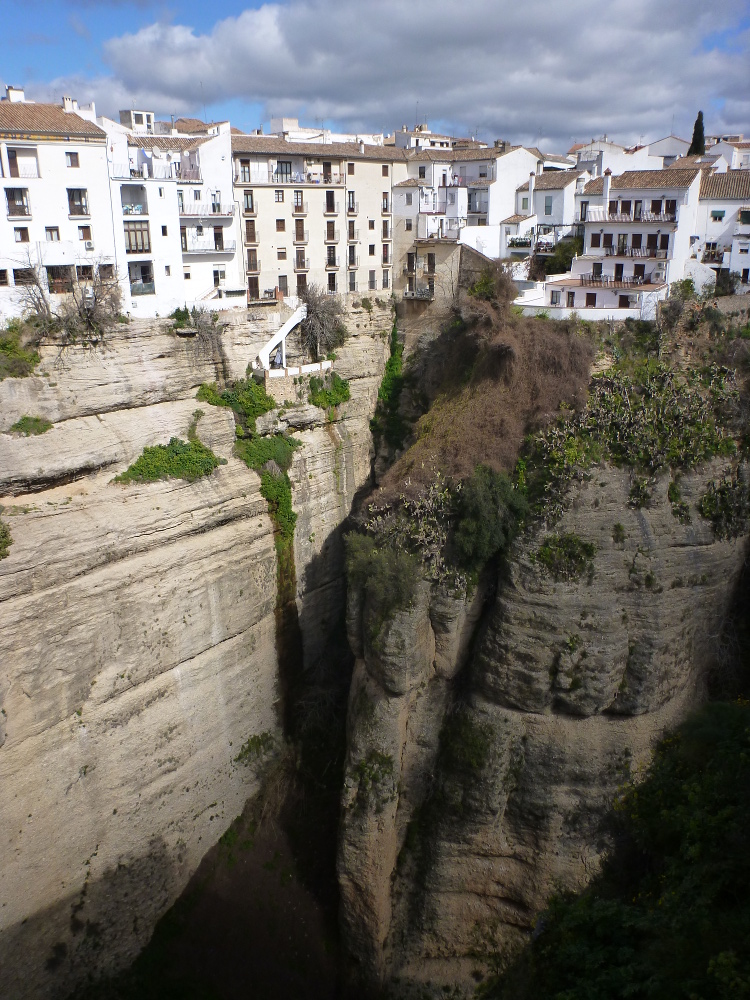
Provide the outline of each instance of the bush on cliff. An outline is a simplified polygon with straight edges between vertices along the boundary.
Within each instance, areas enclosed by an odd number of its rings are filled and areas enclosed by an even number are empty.
[[[253,432],[255,428],[255,421],[257,417],[275,408],[277,404],[274,399],[267,394],[263,386],[252,378],[238,380],[224,390],[220,390],[215,383],[203,383],[199,389],[196,398],[215,406],[231,408],[243,430]]]
[[[378,546],[375,539],[368,535],[351,533],[345,537],[346,549],[346,567],[349,586],[360,589],[378,610],[378,617],[381,622],[387,620],[395,611],[408,608],[414,598],[418,579],[419,563],[416,556],[386,544]]]
[[[692,715],[680,728],[661,739],[645,778],[624,788],[609,819],[613,845],[601,872],[582,893],[557,895],[537,923],[534,939],[502,977],[485,986],[482,995],[500,1000],[617,1000],[627,998],[733,1000],[750,995],[750,702],[712,703]]]
[[[472,476],[463,482],[459,497],[458,521],[454,537],[454,542],[460,562],[469,569],[477,569],[498,553],[506,550],[518,532],[519,525],[528,511],[528,505],[522,492],[515,488],[507,475],[495,472],[487,466],[479,465]]]
[[[195,438],[187,443],[173,436],[167,445],[158,445],[144,448],[142,455],[124,472],[115,477],[114,481],[119,483],[148,482],[169,478],[183,479],[191,482],[209,475],[221,464],[226,464],[226,460],[219,458],[205,445]]]

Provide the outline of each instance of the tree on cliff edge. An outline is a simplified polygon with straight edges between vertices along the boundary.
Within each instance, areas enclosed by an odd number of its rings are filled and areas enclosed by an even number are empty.
[[[692,140],[687,155],[701,155],[705,154],[705,139],[703,117],[703,112],[699,110],[694,126]]]

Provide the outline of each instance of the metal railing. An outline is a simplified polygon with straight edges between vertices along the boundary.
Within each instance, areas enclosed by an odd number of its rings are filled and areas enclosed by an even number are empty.
[[[347,268],[355,268],[359,267],[360,261],[359,256],[349,256],[347,262]]]
[[[359,203],[355,201],[356,202],[347,202],[347,214],[358,214],[359,210]]]
[[[187,254],[198,253],[204,254],[207,253],[233,253],[236,249],[236,241],[223,241],[222,245],[217,246],[215,243],[208,242],[198,243],[190,243],[183,246],[182,252]]]
[[[179,215],[189,217],[234,216],[235,208],[234,203],[192,202],[188,202],[179,207]]]
[[[124,215],[148,215],[148,208],[146,204],[138,203],[122,203],[122,211]]]
[[[579,275],[580,285],[585,286],[609,288],[636,288],[650,282],[651,275],[646,275],[642,278],[632,277],[616,279],[612,276],[604,275],[599,276],[591,275]]]
[[[329,243],[335,243],[339,242],[340,238],[340,231],[334,227],[332,234],[327,231],[324,238],[324,242]]]
[[[642,247],[638,248],[632,247],[626,247],[622,248],[616,247],[605,247],[605,256],[610,257],[650,258],[656,258],[660,255],[666,258],[666,250],[659,250],[656,248]]]
[[[302,203],[293,205],[292,212],[293,215],[306,215],[308,212],[308,201],[303,201]]]
[[[260,242],[258,234],[257,229],[251,234],[246,227],[244,237],[244,242],[248,244],[256,244]]]
[[[510,237],[507,242],[507,246],[513,248],[513,247],[520,248],[531,248],[531,237]]]
[[[293,243],[307,243],[309,239],[309,230],[304,230],[301,235],[295,231],[293,238]]]
[[[429,288],[420,287],[412,290],[406,289],[403,293],[403,297],[406,298],[426,300],[430,300],[434,299],[434,291]]]
[[[15,204],[11,203],[8,207],[8,217],[22,217],[26,218],[31,217],[31,213],[30,206],[16,203]]]
[[[309,270],[310,266],[310,262],[308,258],[295,258],[294,265],[294,269],[296,272],[305,271]]]
[[[324,209],[324,215],[339,214],[340,207],[339,202],[335,202],[332,206],[326,205]]]
[[[131,295],[140,295],[155,294],[155,282],[131,281],[130,286]]]
[[[88,217],[90,214],[88,205],[83,205],[69,204],[69,216],[84,216]]]
[[[353,230],[349,230],[347,238],[349,242],[359,242],[359,232],[358,228]]]
[[[246,269],[248,273],[256,273],[260,272],[261,268],[261,263],[259,258],[251,259],[253,258],[248,258],[246,264],[247,264]]]
[[[326,257],[325,268],[328,269],[336,269],[340,267],[340,258],[337,254],[335,257]]]

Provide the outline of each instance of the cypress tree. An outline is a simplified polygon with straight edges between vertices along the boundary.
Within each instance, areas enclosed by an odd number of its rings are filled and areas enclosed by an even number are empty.
[[[691,144],[687,155],[703,155],[705,152],[705,139],[703,119],[703,112],[699,110],[694,126]]]

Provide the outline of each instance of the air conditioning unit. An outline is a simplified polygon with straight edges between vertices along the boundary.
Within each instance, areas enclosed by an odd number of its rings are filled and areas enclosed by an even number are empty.
[[[93,241],[91,240],[86,240],[85,243],[85,250],[88,251],[92,251],[95,249],[95,245]]]

